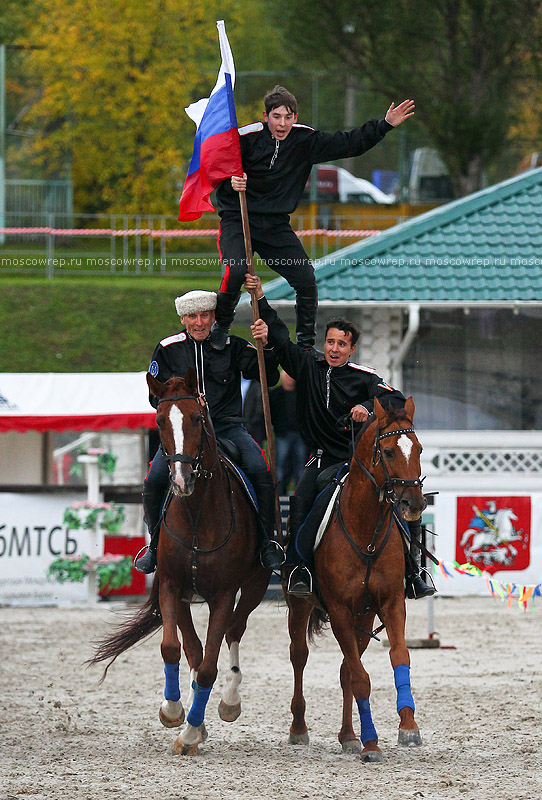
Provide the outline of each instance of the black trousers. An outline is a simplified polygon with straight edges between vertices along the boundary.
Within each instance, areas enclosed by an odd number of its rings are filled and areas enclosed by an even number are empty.
[[[286,279],[295,290],[316,286],[313,266],[300,241],[293,231],[287,214],[250,215],[250,228],[253,251],[258,253],[268,266]],[[225,213],[221,219],[218,245],[221,261],[224,267],[224,275],[220,288],[221,292],[236,293],[241,290],[247,270],[245,247],[240,214]]]
[[[295,496],[300,499],[302,512],[304,517],[308,514],[320,490],[317,485],[319,474],[329,467],[337,463],[337,459],[331,459],[321,458],[319,462],[317,457],[311,456],[308,463],[305,467],[295,489]]]

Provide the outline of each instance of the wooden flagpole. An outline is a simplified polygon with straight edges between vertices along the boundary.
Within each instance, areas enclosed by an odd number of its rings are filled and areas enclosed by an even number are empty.
[[[271,419],[268,388],[262,340],[256,340],[259,371],[265,427],[267,438],[269,463],[275,487],[275,522],[277,531],[278,541],[283,544],[282,527],[282,520],[280,510],[280,505],[277,488],[275,445]],[[246,192],[239,192],[242,223],[246,255],[247,271],[254,276],[253,255],[246,197]],[[258,302],[255,289],[251,294],[251,301],[254,323],[259,317]]]

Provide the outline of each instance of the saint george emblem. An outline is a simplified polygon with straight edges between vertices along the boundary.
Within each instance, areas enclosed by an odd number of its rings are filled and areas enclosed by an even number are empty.
[[[489,573],[505,570],[522,570],[528,568],[530,561],[530,545],[531,501],[530,497],[457,497],[457,523],[456,560],[461,563],[468,562]]]

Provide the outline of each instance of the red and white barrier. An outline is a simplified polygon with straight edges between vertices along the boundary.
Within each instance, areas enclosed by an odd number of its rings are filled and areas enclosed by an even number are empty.
[[[217,237],[219,233],[219,229],[187,229],[169,230],[135,229],[117,230],[108,228],[98,229],[66,229],[46,227],[9,227],[0,229],[0,234],[16,234],[20,235],[29,234],[40,234],[56,236],[110,236],[117,237],[140,236],[150,236],[154,238]],[[320,235],[329,237],[352,238],[361,238],[376,235],[383,231],[377,230],[364,229],[358,230],[354,229],[342,230],[312,229],[308,230],[295,231],[297,235],[301,237]]]

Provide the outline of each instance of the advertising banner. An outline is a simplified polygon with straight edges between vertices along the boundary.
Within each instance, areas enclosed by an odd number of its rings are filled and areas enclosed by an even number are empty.
[[[76,501],[84,501],[87,495],[79,492],[59,495],[0,493],[0,604],[55,604],[75,602],[86,602],[88,598],[87,578],[81,583],[64,583],[50,582],[47,578],[47,569],[53,560],[61,556],[73,556],[89,552],[90,540],[89,530],[68,530],[62,521],[67,506]]]

